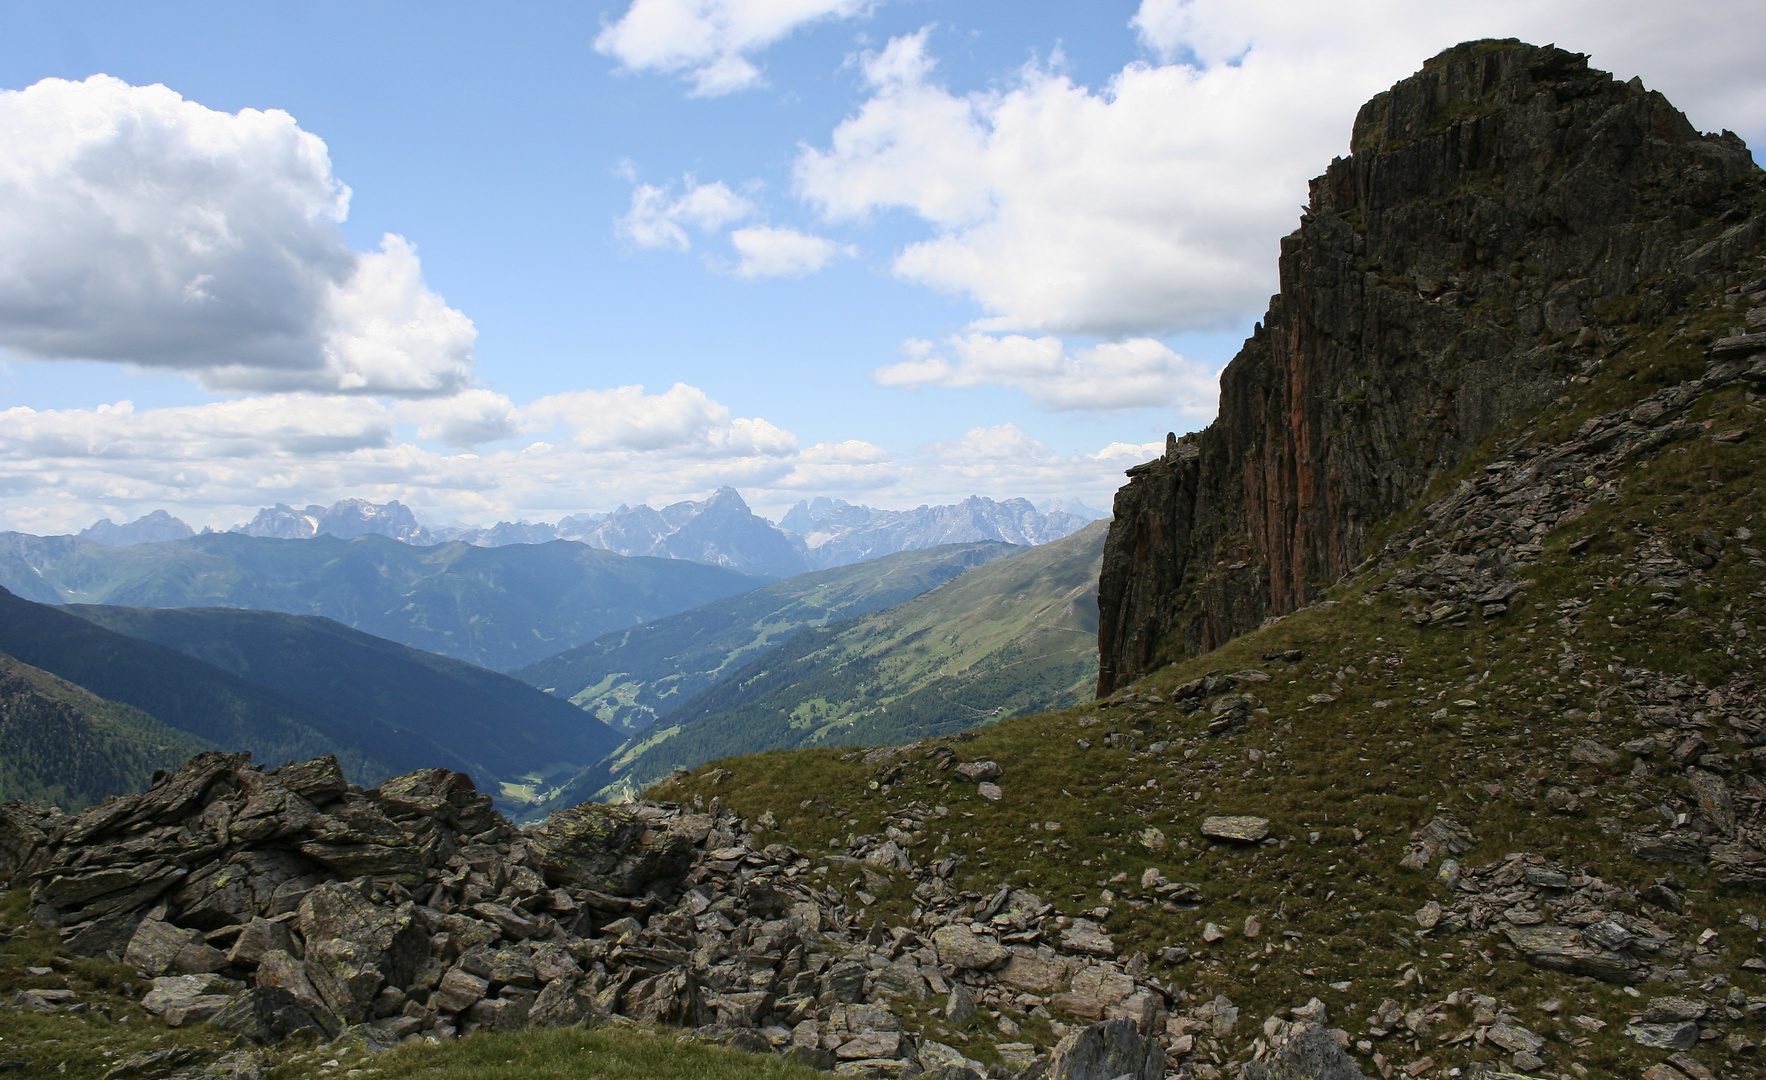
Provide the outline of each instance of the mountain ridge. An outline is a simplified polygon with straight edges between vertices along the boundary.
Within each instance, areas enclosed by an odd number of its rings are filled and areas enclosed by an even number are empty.
[[[679,560],[627,557],[568,541],[483,549],[459,542],[418,548],[370,532],[345,541],[331,536],[284,540],[212,532],[177,541],[114,548],[76,538],[0,533],[0,585],[41,603],[81,602],[144,607],[235,607],[328,617],[376,636],[497,670],[523,666],[608,632],[758,586],[768,580],[745,572]]]
[[[440,763],[488,782],[511,784],[548,771],[569,773],[604,757],[618,745],[618,736],[598,720],[511,677],[363,633],[323,617],[235,609],[141,608],[70,604],[60,609],[125,636],[167,648],[222,669],[253,685],[298,702],[325,721],[320,730],[340,745],[350,745],[381,763],[389,776]]]
[[[1106,528],[1100,521],[1068,537],[971,570],[901,604],[798,635],[678,707],[656,731],[640,733],[606,763],[609,780],[599,797],[649,783],[674,770],[728,755],[811,746],[892,742],[962,731],[1012,716],[1071,704],[1086,697],[1095,675],[1095,580]],[[579,785],[552,799],[557,806],[596,789]]]
[[[568,700],[628,734],[644,730],[733,670],[799,632],[901,603],[962,572],[1018,551],[1010,545],[986,543],[925,548],[793,577],[634,628],[618,631],[510,674]]]

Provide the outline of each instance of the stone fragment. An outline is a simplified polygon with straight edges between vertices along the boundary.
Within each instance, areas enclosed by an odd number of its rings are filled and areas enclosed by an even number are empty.
[[[983,781],[977,784],[977,794],[990,801],[997,802],[1003,798],[1003,790],[997,785],[988,781]]]
[[[1020,947],[1012,949],[1012,956],[998,974],[1000,984],[1022,992],[1045,996],[1058,993],[1065,987],[1071,964],[1058,957],[1044,958],[1032,950]]]
[[[447,971],[431,998],[431,1006],[444,1012],[463,1012],[488,993],[489,980],[473,974],[455,966]]]
[[[1687,1022],[1652,1023],[1644,1022],[1628,1025],[1624,1032],[1640,1045],[1654,1049],[1671,1050],[1686,1050],[1696,1046],[1699,1040],[1699,1029],[1695,1023]]]
[[[941,962],[959,970],[992,970],[1005,965],[1012,955],[993,935],[975,933],[964,925],[952,925],[938,928],[932,936]]]
[[[844,1061],[867,1059],[898,1059],[907,1057],[911,1052],[911,1044],[901,1031],[864,1031],[837,1047],[835,1053],[837,1058]]]
[[[1704,815],[1716,826],[1720,834],[1727,837],[1735,834],[1736,816],[1732,797],[1727,784],[1722,777],[1703,769],[1694,768],[1687,771],[1687,782]]]
[[[1682,997],[1670,996],[1653,999],[1646,1007],[1643,1014],[1644,1021],[1655,1023],[1670,1023],[1696,1021],[1704,1018],[1710,1009],[1702,1002]]]
[[[1204,819],[1200,830],[1202,835],[1214,839],[1242,843],[1258,843],[1269,835],[1269,819],[1253,816],[1212,816]]]
[[[1538,1054],[1545,1044],[1545,1039],[1526,1028],[1518,1025],[1499,1023],[1490,1026],[1486,1031],[1486,1037],[1488,1041],[1512,1053],[1521,1053]]]
[[[1471,850],[1476,843],[1472,834],[1451,817],[1446,815],[1437,815],[1411,834],[1410,842],[1400,862],[1402,868],[1414,870],[1424,869],[1442,852],[1459,855]]]
[[[1068,951],[1106,958],[1116,955],[1112,939],[1095,921],[1083,918],[1074,918],[1069,926],[1061,931],[1061,947]]]
[[[1165,1073],[1163,1055],[1156,1041],[1142,1036],[1131,1020],[1108,1020],[1071,1032],[1060,1040],[1051,1056],[1048,1075],[1051,1080],[1161,1080]]]
[[[309,943],[304,960],[306,974],[327,1009],[346,1025],[360,1024],[371,1018],[370,1006],[386,980],[384,973],[375,964],[374,950],[362,943],[337,939],[328,939]]]
[[[956,983],[952,985],[943,1010],[945,1018],[953,1023],[961,1024],[974,1014],[977,1007],[973,996],[963,984]]]
[[[1621,756],[1618,752],[1592,739],[1582,738],[1573,743],[1568,755],[1571,761],[1605,767],[1614,765],[1620,762]]]
[[[176,926],[162,920],[149,918],[141,921],[130,940],[123,957],[123,962],[147,977],[162,975],[172,968],[173,962],[184,949],[203,940],[200,932]]]
[[[1682,863],[1695,865],[1705,862],[1710,849],[1710,842],[1700,835],[1685,830],[1676,830],[1671,832],[1658,834],[1632,833],[1624,835],[1623,844],[1629,852],[1639,858],[1649,861]]]
[[[1536,925],[1506,927],[1503,932],[1510,941],[1533,965],[1578,975],[1586,975],[1609,982],[1627,984],[1643,981],[1648,969],[1641,961],[1626,953],[1602,948],[1595,942],[1586,941],[1583,934],[1566,927]]]
[[[1126,1002],[1136,989],[1133,978],[1105,967],[1084,967],[1074,973],[1070,990],[1054,995],[1048,1003],[1051,1007],[1081,1020],[1096,1021],[1104,1019],[1111,1008]]]
[[[958,764],[955,769],[956,773],[964,779],[974,782],[991,781],[999,778],[1003,772],[1002,768],[997,762],[989,761],[969,762]]]
[[[1291,1033],[1282,1045],[1261,1059],[1249,1063],[1241,1073],[1242,1080],[1366,1080],[1355,1061],[1331,1032],[1319,1024],[1310,1023]]]
[[[256,968],[264,955],[272,951],[292,952],[294,947],[291,933],[286,922],[253,918],[239,934],[227,955],[227,963],[232,966],[246,968]]]

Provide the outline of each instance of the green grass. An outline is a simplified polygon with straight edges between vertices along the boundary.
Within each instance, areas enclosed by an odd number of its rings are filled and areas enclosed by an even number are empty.
[[[514,676],[569,701],[625,733],[642,732],[705,689],[800,632],[890,607],[916,597],[972,568],[1019,553],[1024,549],[996,542],[945,545],[893,554],[827,570],[802,574],[636,627],[619,630],[514,672]]]
[[[1629,779],[1630,755],[1609,770],[1568,762],[1565,751],[1579,737],[1614,745],[1653,732],[1617,699],[1628,666],[1682,676],[1700,692],[1759,662],[1753,643],[1766,623],[1766,570],[1750,565],[1732,538],[1720,564],[1682,589],[1684,605],[1660,606],[1621,569],[1655,541],[1685,555],[1692,534],[1766,528],[1759,407],[1738,387],[1702,399],[1688,415],[1706,431],[1755,430],[1745,441],[1724,446],[1702,436],[1656,448],[1629,463],[1620,497],[1555,530],[1528,576],[1536,581],[1501,619],[1417,628],[1394,593],[1369,594],[1379,577],[1352,582],[1332,592],[1333,606],[1310,609],[1144,679],[1132,690],[1169,700],[1170,688],[1206,673],[1261,668],[1273,679],[1247,687],[1265,706],[1240,735],[1207,737],[1207,716],[1166,705],[1077,708],[1005,721],[955,744],[961,759],[1001,761],[1005,798],[997,805],[915,757],[896,785],[870,788],[876,772],[840,750],[770,753],[717,761],[652,796],[720,801],[753,820],[769,809],[779,820],[778,840],[806,850],[844,850],[847,835],[883,832],[892,811],[913,800],[951,808],[912,849],[917,862],[962,855],[956,886],[982,895],[1007,882],[1030,888],[1069,915],[1100,904],[1105,887],[1117,894],[1107,924],[1121,955],[1181,944],[1201,959],[1153,971],[1203,998],[1225,992],[1255,1021],[1320,997],[1335,1024],[1361,1031],[1372,1008],[1389,995],[1409,1008],[1465,986],[1501,996],[1534,1031],[1582,1035],[1534,1006],[1552,997],[1609,1025],[1582,1048],[1554,1043],[1556,1062],[1580,1061],[1596,1075],[1635,1075],[1639,1052],[1621,1032],[1639,1001],[1615,987],[1534,969],[1489,938],[1421,939],[1410,916],[1429,899],[1449,900],[1430,874],[1397,866],[1411,829],[1446,811],[1473,830],[1479,845],[1460,861],[1474,867],[1526,850],[1636,888],[1671,873],[1683,883],[1687,914],[1647,913],[1684,942],[1714,927],[1729,951],[1702,959],[1697,978],[1719,973],[1754,997],[1766,995],[1766,978],[1738,966],[1762,946],[1737,921],[1746,912],[1766,919],[1766,897],[1721,886],[1704,868],[1640,862],[1596,823],[1614,817],[1633,827],[1658,815],[1657,804],[1686,799],[1682,781],[1656,757],[1646,777]],[[1198,833],[1202,817],[1236,812],[1270,817],[1276,845],[1247,849],[1210,845]],[[1200,909],[1176,912],[1128,905],[1147,866],[1202,888]],[[1622,367],[1591,386],[1611,408],[1655,388]],[[904,924],[913,912],[906,881],[880,893],[873,915]],[[1103,745],[1110,731],[1169,746],[1146,758]],[[1575,814],[1556,813],[1540,797],[1552,785],[1587,793]],[[1541,439],[1564,439],[1591,410],[1579,409],[1540,425]],[[1431,1036],[1419,1048],[1377,1046],[1400,1063],[1439,1049]],[[1148,852],[1136,838],[1149,825],[1167,834],[1167,851]],[[1725,1051],[1707,1044],[1694,1053],[1721,1074]],[[1560,623],[1568,600],[1587,602],[1573,629]],[[1228,929],[1224,943],[1203,945],[1205,921]],[[1424,986],[1398,985],[1400,969],[1418,964]],[[1266,653],[1302,649],[1300,663],[1265,662]],[[1256,942],[1241,935],[1249,914],[1266,927]],[[1494,446],[1462,465],[1465,473],[1493,459]],[[1464,1030],[1470,1016],[1451,1013],[1445,1030]],[[1559,670],[1566,646],[1578,659],[1575,670]],[[1645,999],[1677,988],[1645,985]],[[1756,635],[1737,641],[1737,621]],[[1465,1056],[1493,1060],[1492,1047]]]
[[[352,1075],[379,1080],[623,1080],[701,1080],[726,1077],[736,1080],[812,1080],[825,1074],[772,1057],[683,1042],[675,1035],[616,1026],[591,1029],[544,1029],[511,1034],[479,1034],[444,1045],[406,1045],[366,1060],[358,1053],[339,1056],[331,1048],[318,1048],[291,1057],[268,1074],[265,1080],[292,1080],[313,1076],[324,1061],[338,1060],[334,1075],[346,1069],[361,1069]]]
[[[141,1051],[186,1045],[216,1055],[233,1041],[229,1034],[214,1028],[170,1029],[134,1004],[147,984],[124,966],[69,956],[59,950],[55,933],[29,920],[27,895],[21,888],[0,894],[0,925],[15,936],[0,944],[0,1001],[10,1003],[16,991],[27,989],[73,989],[90,1008],[90,1012],[43,1014],[27,1009],[0,1008],[0,1061],[23,1061],[27,1067],[24,1076],[53,1075],[81,1078],[98,1078],[120,1059]],[[30,974],[31,967],[50,969],[47,975]]]
[[[659,733],[622,765],[616,784],[649,784],[678,766],[695,766],[710,758],[781,747],[847,746],[905,740],[923,734],[957,731],[1087,698],[1096,682],[1096,582],[1106,525],[1100,522],[1061,540],[969,572],[906,603],[799,637],[741,670],[670,715],[674,733]]]
[[[296,1039],[266,1050],[265,1080],[298,1080],[327,1076],[453,1080],[698,1080],[707,1076],[740,1080],[806,1080],[823,1075],[777,1058],[682,1042],[675,1031],[652,1031],[620,1024],[594,1029],[547,1029],[508,1034],[482,1034],[444,1044],[409,1045],[370,1058],[358,1045],[318,1045]],[[149,984],[124,966],[71,956],[60,950],[55,933],[30,921],[25,890],[0,893],[0,928],[16,936],[0,943],[0,1002],[8,1002],[21,989],[73,989],[90,1011],[48,1013],[0,1008],[0,1062],[24,1062],[24,1076],[53,1075],[79,1080],[95,1080],[124,1058],[145,1051],[185,1046],[200,1053],[204,1063],[245,1045],[221,1029],[204,1025],[171,1029],[135,1004]],[[32,967],[50,969],[47,975],[30,974]]]

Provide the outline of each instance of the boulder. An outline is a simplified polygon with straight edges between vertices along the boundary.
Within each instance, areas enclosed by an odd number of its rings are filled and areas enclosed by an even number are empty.
[[[1094,1024],[1071,1032],[1060,1040],[1052,1054],[1048,1075],[1051,1080],[1161,1080],[1164,1074],[1164,1056],[1155,1040],[1142,1036],[1132,1021],[1117,1019]]]
[[[1213,816],[1205,818],[1201,826],[1201,834],[1209,838],[1237,843],[1257,843],[1268,836],[1270,823],[1266,818],[1244,815],[1230,816]]]
[[[328,1010],[346,1025],[360,1024],[370,1019],[370,1009],[375,997],[387,980],[383,972],[375,963],[375,950],[363,943],[332,938],[308,943],[304,965],[308,979]]]
[[[256,988],[281,990],[289,994],[293,1001],[326,1031],[328,1037],[336,1034],[342,1026],[313,987],[303,962],[284,951],[272,950],[261,957],[254,976]]]
[[[1241,1075],[1243,1080],[1364,1080],[1364,1075],[1354,1060],[1328,1029],[1316,1024],[1307,1024],[1289,1036],[1284,1043],[1261,1059],[1247,1065]]]
[[[933,942],[942,963],[960,970],[993,970],[1006,964],[1012,955],[993,935],[975,933],[967,925],[952,925],[938,928],[933,934]]]
[[[1075,918],[1070,925],[1061,931],[1061,947],[1068,951],[1105,958],[1114,956],[1115,952],[1112,940],[1099,924],[1089,919]]]
[[[1058,957],[1046,958],[1027,948],[1014,947],[1010,958],[998,974],[999,983],[1021,992],[1045,996],[1058,993],[1065,988],[1071,963]]]
[[[173,962],[184,949],[202,942],[202,934],[195,930],[182,928],[158,919],[149,918],[140,921],[123,955],[123,962],[147,977],[163,975],[172,968]]]
[[[227,962],[234,967],[255,968],[266,954],[272,951],[293,952],[294,948],[292,935],[285,921],[253,918],[239,934],[227,955]]]
[[[554,885],[577,885],[625,896],[634,895],[657,878],[681,874],[691,862],[693,843],[678,832],[649,829],[635,814],[623,808],[587,802],[574,808],[554,812],[544,826],[529,833],[529,843],[547,882]]]

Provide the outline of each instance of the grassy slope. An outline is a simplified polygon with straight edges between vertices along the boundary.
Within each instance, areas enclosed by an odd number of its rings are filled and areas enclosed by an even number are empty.
[[[616,760],[620,781],[650,782],[675,768],[734,753],[789,747],[889,742],[967,729],[1005,717],[1083,700],[1096,682],[1096,580],[1107,523],[1098,522],[1071,536],[972,571],[907,603],[802,636],[746,667],[676,712],[666,729]]]
[[[938,546],[797,576],[630,629],[620,630],[512,673],[517,678],[575,704],[615,728],[631,734],[644,729],[730,673],[799,632],[902,603],[970,569],[1018,552],[1016,546],[992,542]]]
[[[209,663],[303,705],[323,720],[323,734],[382,762],[395,773],[442,765],[476,774],[481,782],[515,783],[530,775],[569,774],[605,756],[619,741],[606,725],[515,679],[452,658],[414,650],[319,617],[220,608],[180,609],[71,605],[64,609],[99,625]]]
[[[502,671],[525,665],[617,629],[684,610],[762,585],[767,579],[727,568],[673,559],[629,558],[569,541],[481,549],[462,543],[417,548],[380,536],[287,540],[212,533],[169,543],[113,548],[71,537],[42,537],[0,533],[0,584],[26,598],[51,603],[90,603],[150,607],[232,607],[326,616],[367,633]]]
[[[352,779],[371,782],[393,774],[383,762],[325,734],[326,718],[299,702],[251,684],[222,669],[167,648],[120,634],[48,605],[32,603],[0,589],[0,650],[102,697],[141,709],[165,725],[230,750],[250,750],[259,761],[276,763],[335,753]]]
[[[0,652],[0,786],[0,800],[29,799],[76,811],[104,798],[144,788],[156,769],[174,767],[213,744],[163,725],[137,708],[100,698],[79,687]]]
[[[298,1039],[256,1054],[263,1080],[298,1080],[342,1073],[364,1078],[454,1080],[562,1080],[597,1076],[603,1080],[697,1080],[706,1076],[740,1080],[812,1080],[821,1074],[772,1058],[678,1042],[674,1032],[655,1032],[621,1026],[587,1031],[564,1029],[478,1036],[446,1046],[407,1046],[368,1060],[358,1046],[313,1046]],[[232,1035],[209,1025],[168,1028],[136,1004],[149,985],[125,967],[67,955],[58,950],[55,933],[29,921],[27,897],[22,889],[0,894],[0,998],[10,1001],[16,991],[29,988],[74,990],[89,1012],[42,1014],[30,1009],[0,1009],[0,1062],[22,1062],[24,1076],[52,1075],[94,1080],[134,1054],[172,1048],[188,1049],[198,1067],[236,1049]],[[30,974],[31,967],[49,970],[47,975]]]
[[[1551,533],[1528,590],[1505,618],[1418,628],[1391,593],[1367,594],[1382,577],[1346,583],[1323,605],[1153,674],[1132,689],[1168,701],[1171,687],[1207,673],[1262,667],[1274,680],[1251,687],[1265,707],[1239,735],[1207,737],[1207,715],[1152,701],[1106,709],[1092,705],[999,723],[958,747],[963,760],[995,759],[1004,766],[1000,804],[917,762],[895,786],[878,788],[854,754],[831,749],[768,753],[716,762],[650,793],[658,798],[716,797],[752,818],[770,809],[781,819],[779,840],[805,849],[843,846],[846,835],[883,832],[890,811],[914,799],[952,808],[947,829],[930,830],[914,858],[964,857],[956,885],[983,895],[1004,881],[1030,886],[1068,915],[1106,902],[1105,887],[1119,894],[1106,923],[1123,955],[1146,950],[1157,974],[1205,998],[1224,992],[1255,1022],[1320,997],[1332,1020],[1401,1064],[1424,1054],[1492,1060],[1497,1050],[1367,1035],[1369,1009],[1390,996],[1407,1010],[1469,985],[1515,1006],[1520,1022],[1551,1037],[1555,1063],[1578,1062],[1591,1075],[1629,1075],[1665,1055],[1642,1051],[1621,1033],[1642,1002],[1618,987],[1529,967],[1496,937],[1430,940],[1410,917],[1429,899],[1450,899],[1431,874],[1397,866],[1410,831],[1443,810],[1470,827],[1479,844],[1459,861],[1478,867],[1522,850],[1640,889],[1666,874],[1680,879],[1687,913],[1646,912],[1683,942],[1715,928],[1723,947],[1699,957],[1694,980],[1721,975],[1753,997],[1766,993],[1766,977],[1739,966],[1766,946],[1740,919],[1766,916],[1766,897],[1719,884],[1706,868],[1644,862],[1626,853],[1610,822],[1633,828],[1688,798],[1673,764],[1625,756],[1611,768],[1570,762],[1569,744],[1590,737],[1611,746],[1658,731],[1621,702],[1627,667],[1684,676],[1700,694],[1761,657],[1751,628],[1766,629],[1766,562],[1736,551],[1688,583],[1678,612],[1620,571],[1656,539],[1683,550],[1695,533],[1766,525],[1759,408],[1739,386],[1701,400],[1689,418],[1755,434],[1732,446],[1701,438],[1652,450],[1626,476],[1619,495]],[[1578,403],[1541,411],[1539,441],[1565,441],[1581,421],[1702,370],[1700,343],[1737,322],[1737,312],[1719,309],[1647,335],[1608,364]],[[1211,845],[1198,834],[1203,816],[1240,813],[1270,817],[1276,845],[1249,849]],[[1147,866],[1201,887],[1202,907],[1175,913],[1129,903]],[[906,924],[914,901],[901,884],[881,896],[875,915]],[[1721,1042],[1693,1051],[1717,1075],[1738,1075]],[[1494,456],[1485,451],[1433,486],[1436,498]],[[1553,786],[1580,793],[1581,808],[1563,813],[1543,796]],[[1197,960],[1167,966],[1155,950],[1173,944],[1193,950]],[[1108,732],[1138,732],[1141,752],[1106,747]],[[1137,840],[1148,826],[1164,831],[1170,848],[1155,854]],[[1563,1022],[1574,1012],[1606,1021],[1596,1034]],[[1450,1009],[1443,1036],[1468,1027],[1470,1010]],[[1584,658],[1578,671],[1545,660],[1568,650]],[[1227,931],[1223,942],[1205,945],[1200,932],[1211,921]],[[1267,929],[1248,942],[1240,928],[1254,914]],[[1304,652],[1298,664],[1263,660],[1288,648]],[[1674,993],[1675,987],[1648,984],[1642,1000]],[[924,1031],[944,1030],[928,1011]]]

